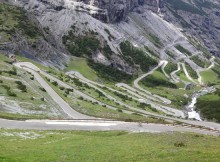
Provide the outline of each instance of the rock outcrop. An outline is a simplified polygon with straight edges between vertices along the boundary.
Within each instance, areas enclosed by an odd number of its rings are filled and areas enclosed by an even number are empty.
[[[93,16],[97,18],[101,18],[102,21],[106,22],[110,21],[111,22],[119,22],[125,18],[129,12],[134,10],[137,7],[145,5],[145,4],[151,6],[151,9],[157,12],[159,7],[163,7],[163,1],[161,0],[80,0],[83,2],[88,5],[96,6],[97,7],[102,10],[104,11],[102,12],[92,13]],[[103,14],[104,13],[106,14]],[[106,16],[103,16],[104,15]]]
[[[11,0],[7,0],[8,2],[16,4],[32,4],[31,7],[33,8],[38,7],[43,4],[44,5],[48,7],[48,9],[52,8],[57,11],[61,11],[62,9],[69,8],[73,8],[78,11],[86,12],[96,18],[103,21],[104,22],[120,22],[120,21],[125,19],[128,13],[132,11],[136,8],[140,6],[147,5],[149,6],[151,10],[157,12],[159,8],[163,7],[163,1],[165,0],[55,0],[16,0],[18,1]]]
[[[46,28],[51,34],[53,38],[46,47],[49,51],[45,52],[48,57],[55,58],[60,54],[67,53],[71,54],[63,48],[63,39],[64,35],[68,35],[69,31],[73,31],[73,35],[77,37],[84,36],[92,32],[103,48],[107,44],[111,50],[109,56],[107,57],[102,50],[95,50],[90,56],[93,60],[106,65],[113,65],[115,67],[128,73],[135,73],[138,69],[138,65],[131,66],[123,55],[120,50],[120,43],[127,40],[131,42],[135,47],[144,49],[144,47],[151,49],[147,53],[153,57],[162,59],[177,60],[188,59],[185,55],[173,47],[172,46],[179,44],[188,49],[191,53],[200,54],[203,56],[199,48],[195,47],[186,35],[193,35],[198,38],[209,48],[209,50],[216,54],[219,49],[219,19],[217,18],[220,14],[218,9],[212,8],[202,7],[202,11],[212,18],[208,20],[206,15],[193,14],[192,12],[201,12],[193,1],[183,0],[175,1],[177,0],[89,0],[6,0],[10,3],[22,7],[33,15],[37,20],[42,28]],[[177,4],[187,1],[190,9],[195,8],[195,11],[189,12],[188,9],[183,9]],[[199,67],[192,61],[188,61],[191,66],[195,69]],[[170,49],[174,54],[174,56],[169,56],[166,52]],[[184,27],[183,24],[189,24],[190,27]],[[203,5],[203,2],[195,1],[201,5]],[[218,1],[210,0],[212,4]],[[32,55],[38,54],[35,50]],[[53,43],[56,45],[49,45]],[[53,52],[50,51],[54,48]],[[164,48],[167,50],[161,50]]]
[[[211,53],[217,56],[220,56],[220,11],[219,13],[220,7],[220,1],[216,0],[205,0],[201,1],[195,0],[187,1],[189,0],[179,0],[179,3],[174,0],[167,0],[165,4],[164,15],[164,19],[173,24],[182,28],[187,35],[193,36],[205,45]]]

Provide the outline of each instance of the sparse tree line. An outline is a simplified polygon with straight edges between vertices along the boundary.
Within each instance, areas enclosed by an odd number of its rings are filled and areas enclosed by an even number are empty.
[[[17,70],[14,66],[11,70],[0,70],[0,76],[3,72],[4,73],[11,75],[17,75]]]
[[[150,67],[157,65],[157,61],[152,58],[146,54],[147,53],[142,50],[134,47],[133,46],[130,42],[126,41],[120,44],[120,48],[123,55],[123,57],[127,63],[128,61],[128,63],[133,66],[135,65],[139,65],[141,70],[144,72],[145,72],[149,71]]]
[[[150,87],[155,87],[160,86],[172,88],[177,88],[177,85],[172,83],[169,81],[165,80],[161,78],[159,78],[159,79],[151,75],[149,76],[146,78],[145,78],[141,81],[145,86]]]
[[[220,89],[217,89],[215,93],[213,94],[209,94],[205,96],[198,99],[196,106],[198,111],[200,111],[202,115],[205,119],[212,120],[219,122],[220,122]]]

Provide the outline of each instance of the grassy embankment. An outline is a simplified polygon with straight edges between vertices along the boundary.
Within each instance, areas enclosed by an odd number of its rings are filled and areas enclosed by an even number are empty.
[[[217,74],[211,69],[210,70],[204,71],[200,73],[201,77],[202,77],[202,81],[207,84],[211,83],[212,85],[212,83],[219,84],[219,79]]]
[[[30,161],[58,161],[103,161],[101,162],[117,161],[124,162],[135,161],[162,162],[167,161],[171,162],[200,161],[218,161],[220,158],[220,138],[216,137],[184,133],[162,133],[158,134],[144,133],[131,133],[114,131],[110,132],[98,132],[64,131],[29,131],[7,130],[1,129],[0,134],[1,138],[0,143],[1,148],[0,151],[0,161],[10,162],[11,161],[24,161],[22,162]]]

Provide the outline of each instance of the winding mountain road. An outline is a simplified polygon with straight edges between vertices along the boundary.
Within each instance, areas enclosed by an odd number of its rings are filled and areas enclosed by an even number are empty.
[[[186,126],[179,126],[156,124],[137,123],[114,121],[107,121],[103,119],[98,119],[88,116],[82,114],[74,110],[54,91],[41,76],[40,74],[45,75],[51,79],[54,79],[62,85],[67,86],[66,84],[41,70],[37,67],[31,63],[26,62],[13,64],[17,67],[27,71],[33,74],[35,78],[42,86],[54,100],[70,118],[78,120],[57,121],[49,120],[35,120],[19,121],[13,120],[0,119],[0,128],[21,129],[26,129],[49,130],[123,130],[135,132],[167,132],[172,131],[189,132],[193,132],[205,134],[215,135],[219,135],[220,125],[216,123],[202,121],[202,122],[193,121],[180,119],[161,115],[157,115],[153,113],[147,113],[153,116],[162,118],[181,122],[186,123]],[[146,113],[146,111],[139,110],[140,113]],[[199,126],[200,128],[193,127],[189,125]],[[80,91],[81,95],[86,95],[81,92]],[[205,127],[201,129],[201,127]],[[133,110],[136,111],[136,109]]]
[[[39,73],[43,73],[39,68],[32,64],[27,62],[17,62],[19,63],[14,63],[14,67],[15,66],[29,72],[34,75],[34,77],[39,83],[47,92],[51,97],[68,116],[73,119],[92,119],[92,117],[84,115],[76,111],[72,108],[70,107],[68,103],[61,98],[49,85],[39,74]]]
[[[211,65],[208,67],[203,69],[197,70],[196,71],[199,78],[198,77],[198,82],[202,85],[203,84],[201,74],[200,76],[200,72],[207,71],[211,69],[215,66],[215,58],[213,55],[209,61],[211,62]]]
[[[158,95],[153,94],[140,86],[139,85],[138,83],[143,79],[148,76],[152,74],[159,68],[165,64],[169,63],[165,60],[161,60],[163,61],[160,61],[158,65],[149,72],[141,76],[135,80],[133,84],[134,84],[134,87],[141,91],[146,92],[144,93],[149,94],[156,98],[158,98],[158,99],[163,101],[163,102],[167,104],[171,104],[171,101],[165,98]]]
[[[36,79],[48,93],[53,99],[62,109],[70,118],[75,119],[95,119],[95,118],[88,116],[82,114],[78,112],[73,109],[54,91],[40,75],[41,74],[45,76],[49,79],[55,81],[61,86],[66,87],[64,88],[74,89],[74,92],[76,94],[90,101],[98,103],[100,105],[104,105],[108,108],[115,110],[119,109],[118,108],[107,104],[105,104],[97,100],[92,97],[87,95],[84,93],[80,91],[79,91],[73,87],[54,77],[41,70],[37,67],[31,63],[27,62],[21,62],[13,64],[15,65],[15,66],[23,69],[24,70],[28,71],[34,75]],[[128,110],[123,110],[124,113],[131,114],[135,111],[136,112],[138,112],[144,115],[151,115],[157,117],[162,117],[164,116],[160,115],[136,108],[130,106],[118,101],[109,95],[102,91],[107,97],[108,98],[114,100],[114,102],[126,107],[127,109]],[[176,115],[170,112],[171,113],[164,110],[160,108],[162,107],[158,105],[155,105],[155,107],[167,113],[171,115]],[[93,86],[93,88],[98,89],[101,91],[99,88]],[[176,116],[180,116],[178,113]]]
[[[139,112],[144,114],[153,115],[148,112],[144,110],[141,110],[137,108],[133,107],[118,100],[110,95],[109,95],[101,89],[99,88],[100,87],[104,87],[109,90],[113,92],[116,92],[132,98],[133,99],[141,103],[144,102],[147,104],[151,105],[151,107],[155,108],[160,111],[173,116],[180,117],[185,117],[180,114],[181,113],[176,113],[176,110],[168,107],[162,106],[157,103],[153,102],[145,97],[149,97],[150,96],[145,96],[143,93],[139,92],[137,93],[133,90],[138,91],[129,86],[130,89],[124,89],[125,90],[129,93],[130,93],[130,95],[124,94],[121,92],[108,87],[98,83],[96,83],[85,78],[80,74],[79,73],[71,72],[67,72],[69,73],[65,73],[70,77],[77,78],[82,82],[87,84],[88,86],[93,88],[97,90],[107,97],[109,99],[120,105],[133,111]],[[128,88],[128,85],[123,85],[126,86]],[[98,87],[97,87],[96,85],[100,86]],[[152,99],[154,99],[153,97]],[[155,113],[154,115],[156,115]]]
[[[170,73],[170,75],[172,79],[175,83],[179,83],[180,82],[180,78],[178,77],[177,77],[176,73],[177,73],[181,70],[180,63],[178,63],[177,66],[177,70],[174,71]]]

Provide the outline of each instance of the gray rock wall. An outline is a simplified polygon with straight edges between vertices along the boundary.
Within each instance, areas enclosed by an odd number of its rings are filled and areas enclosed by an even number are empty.
[[[145,4],[153,7],[153,10],[157,11],[158,9],[158,7],[162,7],[163,5],[163,0],[81,0],[81,2],[83,2],[86,4],[95,6],[103,10],[105,10],[105,16],[96,13],[92,15],[95,17],[102,20],[102,21],[106,22],[110,21],[111,22],[119,22],[124,19],[125,19],[127,14],[135,8],[141,6]]]
[[[37,7],[40,5],[38,4],[43,4],[45,6],[49,7],[48,9],[52,8],[57,11],[59,11],[63,9],[65,9],[65,7],[71,7],[71,4],[76,10],[80,11],[87,12],[94,17],[105,22],[119,22],[122,20],[124,20],[129,12],[134,10],[136,7],[140,7],[141,6],[146,5],[150,6],[150,9],[156,12],[157,12],[159,8],[163,7],[163,1],[165,0],[74,0],[70,1],[64,0],[16,0],[18,1],[10,0],[6,0],[11,3],[22,4],[32,4],[33,7]],[[95,7],[95,11],[93,11],[94,9]]]

